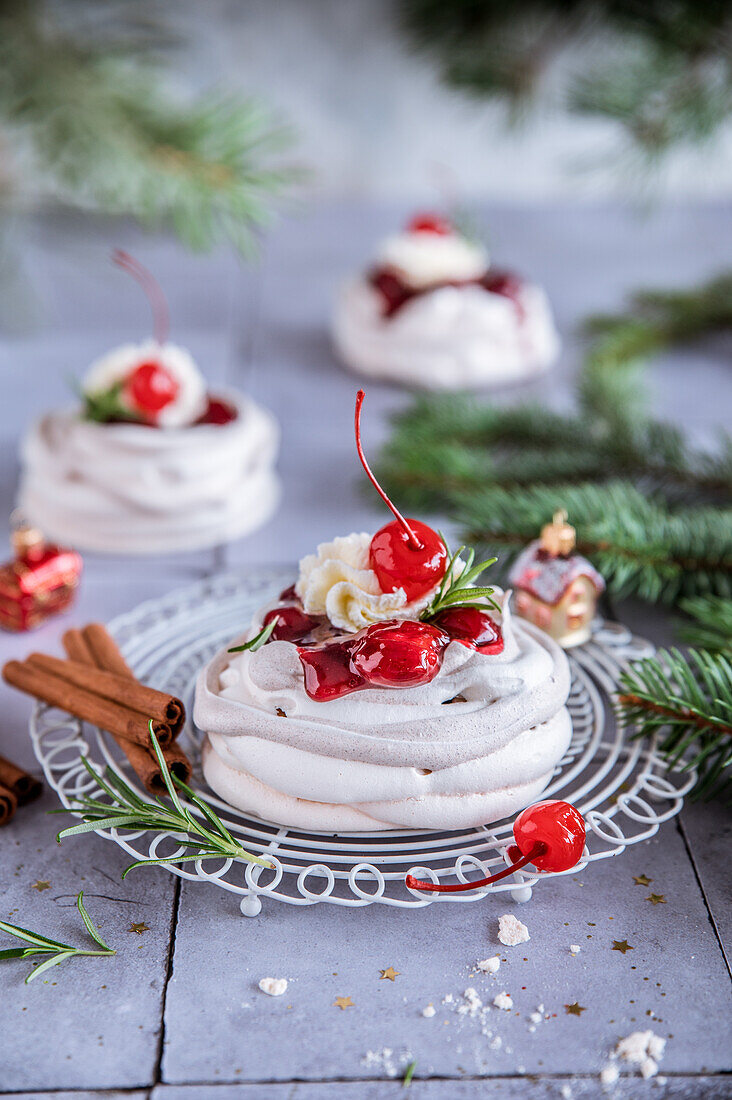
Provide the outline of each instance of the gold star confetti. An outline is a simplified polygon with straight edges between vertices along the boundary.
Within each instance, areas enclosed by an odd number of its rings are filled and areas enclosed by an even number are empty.
[[[31,888],[40,892],[45,890],[50,889],[50,882],[43,880],[39,880],[33,884]]]
[[[644,874],[639,875],[641,876],[633,876],[634,884],[636,885],[647,886],[651,884],[653,880]]]
[[[146,931],[150,930],[148,925],[143,922],[138,923],[132,923],[128,929],[128,932],[137,934],[142,935]]]
[[[626,940],[620,941],[614,940],[612,950],[614,951],[618,951],[624,954],[628,951],[634,949],[632,945],[629,945],[626,938]]]
[[[392,966],[390,966],[380,971],[380,980],[388,979],[393,982],[396,977],[400,975],[400,972],[396,971]]]
[[[566,1014],[580,1016],[582,1012],[587,1010],[585,1006],[581,1006],[577,1001],[572,1004],[564,1004]]]
[[[653,893],[647,897],[646,900],[650,901],[654,906],[658,904],[666,904],[666,897],[662,894],[657,894]]]
[[[346,997],[337,997],[334,1002],[334,1007],[338,1007],[343,1010],[349,1007],[354,1007],[354,1004],[350,996]]]

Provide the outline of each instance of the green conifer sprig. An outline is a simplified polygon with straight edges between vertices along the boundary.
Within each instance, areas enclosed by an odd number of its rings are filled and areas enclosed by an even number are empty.
[[[246,254],[254,247],[257,230],[270,220],[273,201],[298,175],[278,159],[291,138],[257,103],[227,95],[204,95],[189,103],[175,101],[164,89],[159,70],[145,46],[146,35],[129,35],[129,28],[97,17],[94,37],[63,27],[37,0],[20,4],[0,3],[0,119],[19,151],[18,166],[28,158],[47,189],[69,203],[135,217],[152,227],[168,226],[192,249],[206,249],[224,239]]]
[[[678,607],[690,618],[679,623],[677,632],[681,640],[687,645],[711,652],[732,655],[732,600],[713,596],[700,596],[681,600]]]
[[[673,649],[660,651],[655,657],[632,663],[632,668],[621,677],[618,705],[621,720],[639,736],[660,735],[659,747],[670,763],[696,769],[698,776],[695,797],[728,796],[732,782],[732,663],[722,655],[713,656],[704,651],[690,650],[687,656]]]
[[[401,0],[402,26],[412,46],[437,61],[443,81],[469,94],[505,103],[511,120],[521,119],[541,91],[543,104],[572,113],[587,114],[614,121],[622,134],[620,149],[625,155],[613,158],[623,168],[652,166],[678,144],[701,145],[709,142],[732,112],[732,57],[729,46],[732,29],[732,12],[727,4],[681,0],[671,3],[637,3],[618,0],[529,0],[517,6],[493,0],[451,0]]]
[[[600,486],[591,484],[526,487],[519,492],[500,487],[487,487],[453,499],[454,513],[468,541],[479,546],[481,551],[497,554],[504,578],[512,561],[558,508],[566,508],[578,533],[578,551],[589,557],[607,581],[609,590],[618,597],[636,595],[652,602],[673,602],[681,595],[713,595],[732,598],[732,509],[688,508],[675,514],[659,499],[648,498],[627,482],[615,482]]]

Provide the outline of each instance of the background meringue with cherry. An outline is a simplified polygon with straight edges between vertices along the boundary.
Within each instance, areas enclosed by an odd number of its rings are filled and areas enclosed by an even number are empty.
[[[206,548],[233,540],[259,527],[270,518],[279,503],[280,487],[275,467],[279,444],[279,428],[272,415],[239,392],[209,393],[203,376],[189,351],[168,341],[168,309],[161,290],[148,271],[125,253],[117,252],[114,260],[142,284],[153,308],[154,338],[139,344],[126,344],[110,350],[91,364],[79,387],[83,407],[54,411],[42,417],[31,427],[21,446],[22,473],[17,501],[25,516],[49,537],[85,550],[140,554]]]
[[[538,375],[552,365],[559,353],[559,342],[547,296],[541,287],[513,273],[495,268],[485,247],[462,234],[446,219],[432,214],[414,217],[403,232],[386,238],[377,249],[370,270],[347,281],[338,297],[333,320],[333,337],[337,352],[346,366],[362,374],[428,389],[448,389],[504,383]]]

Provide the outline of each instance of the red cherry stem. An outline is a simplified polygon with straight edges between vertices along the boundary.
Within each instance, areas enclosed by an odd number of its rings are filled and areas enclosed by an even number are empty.
[[[455,885],[437,884],[415,879],[412,875],[407,875],[405,880],[407,887],[414,890],[446,893],[461,892],[489,885],[510,875],[532,862],[546,851],[546,845],[538,840],[533,846],[529,853],[513,864],[487,878]]]
[[[169,313],[167,301],[159,284],[152,274],[138,261],[124,250],[115,249],[112,254],[112,259],[115,264],[128,273],[140,284],[148,299],[153,313],[153,330],[155,341],[161,345],[166,343],[169,333]]]
[[[412,548],[416,550],[422,550],[424,545],[410,526],[408,522],[398,510],[379,484],[366,459],[363,450],[361,440],[361,410],[365,394],[364,390],[359,390],[356,397],[355,416],[355,429],[356,445],[359,458],[368,478],[380,496],[407,534]]]

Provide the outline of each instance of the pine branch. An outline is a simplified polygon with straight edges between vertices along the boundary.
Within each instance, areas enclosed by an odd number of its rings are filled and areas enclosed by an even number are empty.
[[[437,61],[443,81],[474,96],[502,100],[515,120],[540,90],[548,101],[566,110],[613,120],[619,127],[629,151],[638,166],[648,169],[679,143],[708,143],[732,112],[732,10],[723,3],[700,4],[694,0],[676,0],[675,4],[579,0],[529,0],[518,7],[491,0],[453,0],[449,5],[436,0],[401,0],[402,25],[413,47]],[[585,51],[581,48],[591,40],[603,42],[601,65],[593,63],[599,51]],[[572,60],[561,68],[555,64],[562,50]]]
[[[606,486],[586,485],[532,486],[517,493],[507,489],[489,487],[452,499],[453,509],[469,543],[478,545],[482,552],[497,554],[504,578],[511,562],[558,508],[566,508],[578,533],[578,551],[588,557],[607,581],[609,590],[618,597],[636,595],[652,602],[673,602],[681,595],[712,594],[730,599],[732,592],[732,509],[688,508],[674,514],[659,499],[647,498],[628,482],[614,482]]]
[[[177,104],[164,92],[157,72],[148,59],[141,60],[136,43],[114,39],[92,43],[54,27],[37,2],[0,8],[0,115],[14,139],[31,152],[36,166],[66,201],[116,214],[131,214],[150,226],[170,226],[189,247],[205,250],[221,240],[229,240],[244,253],[252,250],[257,230],[270,221],[272,200],[296,177],[290,169],[277,166],[276,157],[290,138],[256,103],[223,96],[204,96],[190,104]]]
[[[656,657],[633,663],[632,668],[621,676],[618,704],[620,720],[638,736],[660,735],[659,747],[671,765],[696,770],[699,778],[694,792],[698,798],[728,794],[732,781],[732,664],[723,656],[714,656],[702,650],[691,650],[686,657],[677,650],[659,651]]]
[[[725,653],[732,656],[732,600],[711,596],[702,596],[681,600],[678,607],[695,621],[680,622],[678,628],[679,638],[688,645],[715,653]]]

